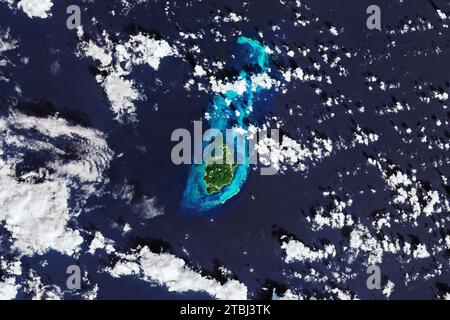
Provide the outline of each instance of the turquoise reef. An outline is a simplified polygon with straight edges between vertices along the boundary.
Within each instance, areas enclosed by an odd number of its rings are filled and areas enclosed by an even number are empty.
[[[244,53],[243,60],[243,66],[238,75],[235,79],[229,79],[227,85],[212,98],[212,102],[208,107],[207,115],[203,118],[210,128],[219,130],[224,136],[227,129],[237,128],[247,130],[249,125],[249,116],[253,113],[254,101],[261,92],[270,88],[270,85],[261,84],[261,77],[267,73],[269,64],[269,49],[257,41],[244,37],[239,37],[237,41]],[[182,207],[200,212],[211,210],[221,205],[234,196],[239,193],[249,174],[249,156],[246,148],[238,148],[234,151],[243,155],[242,162],[234,167],[234,175],[231,182],[212,193],[208,192],[205,177],[207,167],[206,163],[192,165],[183,196]]]

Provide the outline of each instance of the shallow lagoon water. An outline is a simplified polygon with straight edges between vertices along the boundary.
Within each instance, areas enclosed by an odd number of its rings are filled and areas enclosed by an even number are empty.
[[[230,81],[245,81],[245,90],[240,91],[236,88],[228,90],[224,93],[219,93],[214,96],[211,104],[208,109],[208,117],[204,117],[210,128],[217,129],[225,136],[225,130],[234,128],[247,130],[249,122],[248,119],[253,110],[255,98],[267,90],[255,83],[254,77],[263,74],[267,71],[269,64],[269,49],[257,41],[244,37],[238,37],[237,42],[244,51],[245,49],[244,59],[238,78]],[[235,171],[234,177],[231,183],[225,186],[218,192],[210,194],[206,191],[206,185],[204,178],[206,167],[205,163],[192,165],[184,193],[182,205],[182,208],[195,212],[204,212],[217,208],[236,195],[241,189],[249,174],[249,169],[248,140],[244,148],[240,147],[235,148],[235,151],[243,155],[243,163],[238,165]]]

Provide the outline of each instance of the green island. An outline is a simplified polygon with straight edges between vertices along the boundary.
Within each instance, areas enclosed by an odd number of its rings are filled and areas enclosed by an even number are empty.
[[[234,178],[235,170],[238,164],[232,163],[226,163],[226,156],[227,152],[233,152],[226,146],[224,146],[223,151],[223,158],[221,162],[220,157],[216,158],[210,163],[206,164],[204,179],[206,186],[206,191],[210,194],[218,192],[224,187],[232,182]]]

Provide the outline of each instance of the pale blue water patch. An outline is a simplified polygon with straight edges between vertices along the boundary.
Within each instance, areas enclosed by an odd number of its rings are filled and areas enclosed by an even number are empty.
[[[269,59],[268,58],[269,52],[268,48],[264,46],[257,41],[244,37],[239,37],[237,43],[243,46],[245,53],[242,69],[236,78],[229,81],[233,84],[228,91],[219,93],[214,96],[204,120],[208,123],[210,127],[221,131],[225,138],[225,133],[226,129],[237,128],[248,129],[248,119],[253,110],[255,98],[262,94],[263,90],[268,90],[259,86],[254,82],[253,77],[267,73]],[[223,188],[218,192],[211,194],[207,193],[204,178],[206,168],[205,164],[192,165],[183,197],[182,207],[199,212],[207,211],[218,207],[239,193],[249,174],[249,156],[247,150],[247,145],[243,151],[241,147],[234,150],[243,155],[243,163],[237,166],[234,177],[231,183]]]

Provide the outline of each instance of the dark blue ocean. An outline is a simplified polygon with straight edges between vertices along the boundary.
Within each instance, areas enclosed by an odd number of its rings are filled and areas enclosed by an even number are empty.
[[[106,133],[108,145],[116,155],[106,173],[109,182],[101,196],[92,195],[76,221],[76,228],[93,231],[98,230],[124,251],[143,243],[162,248],[208,274],[219,277],[218,266],[224,266],[249,289],[249,299],[270,298],[272,288],[281,295],[288,287],[307,296],[328,297],[326,285],[347,290],[361,299],[384,299],[383,293],[366,288],[366,267],[361,255],[351,262],[341,250],[332,262],[286,264],[279,236],[286,235],[318,247],[331,243],[339,250],[347,245],[352,227],[314,230],[308,220],[320,206],[331,211],[330,200],[324,197],[324,191],[335,191],[337,201],[351,196],[352,206],[346,209],[353,219],[370,228],[376,212],[389,212],[395,217],[397,207],[392,204],[392,193],[376,169],[367,169],[367,155],[383,155],[402,169],[417,168],[419,180],[448,199],[449,189],[440,176],[449,176],[448,151],[429,148],[417,139],[407,144],[393,127],[428,125],[433,116],[443,120],[443,127],[427,130],[427,134],[441,136],[448,142],[448,109],[437,101],[421,105],[416,86],[423,82],[449,91],[450,73],[447,68],[450,57],[448,28],[444,28],[430,1],[415,1],[406,5],[398,1],[376,1],[382,9],[382,32],[366,29],[366,8],[374,1],[304,1],[311,24],[305,27],[294,26],[292,22],[298,10],[292,1],[250,1],[244,9],[241,1],[205,1],[186,6],[181,3],[170,5],[170,15],[164,15],[164,2],[153,1],[130,10],[128,15],[119,13],[120,4],[113,1],[81,2],[83,27],[86,34],[100,34],[90,20],[94,16],[109,33],[125,39],[134,25],[173,44],[178,39],[180,30],[195,32],[206,30],[204,38],[185,41],[201,48],[201,55],[163,58],[157,71],[145,65],[135,67],[130,77],[141,87],[148,99],[135,102],[138,122],[122,124],[114,120],[107,97],[94,78],[95,63],[90,59],[77,57],[77,34],[65,27],[67,6],[78,1],[55,0],[50,19],[31,19],[0,4],[0,27],[9,28],[12,37],[20,39],[17,62],[21,56],[29,57],[29,65],[19,67],[7,66],[2,70],[19,83],[23,93],[18,98],[11,85],[0,81],[0,104],[14,96],[21,101],[35,102],[36,108],[47,103],[67,118]],[[174,143],[170,141],[171,132],[178,128],[193,129],[192,121],[202,118],[213,96],[208,92],[184,89],[185,82],[192,76],[193,64],[201,58],[232,62],[237,49],[234,29],[249,38],[260,39],[259,32],[264,33],[263,42],[269,47],[309,48],[313,53],[308,57],[273,55],[271,69],[311,65],[315,61],[321,63],[321,72],[332,75],[334,84],[310,82],[289,83],[287,93],[272,92],[270,115],[284,120],[283,135],[300,140],[309,132],[315,132],[334,141],[343,136],[347,145],[356,125],[378,135],[380,140],[368,145],[360,144],[348,149],[335,150],[331,156],[312,163],[306,172],[295,172],[289,169],[283,174],[263,176],[252,170],[239,193],[214,212],[190,217],[179,213],[190,167],[173,165],[170,156]],[[118,279],[99,271],[112,262],[105,252],[97,252],[94,256],[84,252],[76,259],[51,251],[43,256],[22,257],[24,268],[32,268],[48,282],[65,288],[67,266],[75,263],[88,273],[90,281],[99,285],[98,299],[211,299],[206,293],[175,293],[131,276]],[[385,253],[380,265],[384,283],[391,280],[396,287],[389,299],[437,298],[449,288],[449,251],[441,242],[442,250],[430,259],[401,259],[395,254]],[[399,223],[377,235],[379,241],[385,235],[398,239],[426,242],[450,234],[450,224],[432,225],[443,213],[437,214],[415,226]],[[150,219],[136,213],[132,206],[112,196],[125,180],[133,186],[137,197],[148,195],[157,199],[157,205],[165,210],[163,215]],[[335,70],[321,60],[320,45],[331,48],[335,44],[342,49],[359,54],[342,62],[350,74],[346,77],[338,77]],[[229,41],[216,42],[208,30],[213,27],[211,17],[216,9],[242,12],[248,19],[235,24],[223,23],[219,28]],[[403,22],[423,17],[437,27],[430,31],[391,36],[386,30],[400,30]],[[401,85],[393,91],[369,90],[365,78],[368,73]],[[379,116],[377,110],[394,102],[409,103],[412,111]],[[307,275],[312,267],[329,279],[326,284],[292,276],[296,272]],[[349,268],[356,276],[341,283],[331,276],[334,268]],[[336,97],[342,94],[348,98],[338,106],[324,106],[327,95]],[[131,232],[124,234],[113,225],[125,222],[133,228]],[[343,31],[337,37],[327,32],[327,22]],[[417,273],[417,279],[406,286],[405,268],[412,274]],[[61,66],[60,72],[54,75],[49,67],[57,60]],[[289,109],[299,105],[301,116],[290,117]],[[442,264],[440,273],[428,279],[424,275],[434,270]],[[334,116],[323,122],[317,120],[331,112]],[[79,299],[77,294],[65,293],[66,299]],[[436,5],[449,10],[445,2],[436,0]],[[257,101],[254,107],[264,107],[264,101]],[[314,91],[319,87],[324,93],[319,97]],[[38,263],[43,258],[49,263],[44,267]],[[355,112],[363,104],[365,112]],[[30,298],[21,291],[19,298]],[[113,17],[109,12],[115,9],[117,14]],[[273,24],[282,28],[274,32]],[[348,171],[358,174],[339,175]],[[438,46],[441,54],[433,54]],[[380,58],[369,63],[374,56]]]

